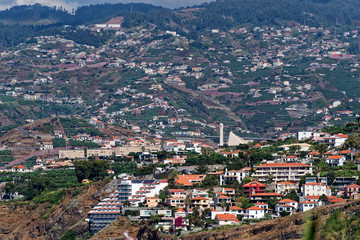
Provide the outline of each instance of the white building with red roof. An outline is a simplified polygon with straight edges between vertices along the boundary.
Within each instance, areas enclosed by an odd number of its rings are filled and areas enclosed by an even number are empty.
[[[343,166],[346,161],[346,157],[343,155],[335,155],[327,157],[326,162],[329,166],[334,167]]]
[[[285,181],[283,182],[279,182],[275,184],[275,191],[276,193],[280,193],[282,194],[290,192],[292,190],[297,190],[296,184],[292,182],[289,182]]]
[[[245,210],[245,215],[244,213],[243,219],[259,219],[264,218],[265,214],[265,210],[264,209],[257,206],[253,206]]]
[[[322,183],[304,183],[302,187],[302,195],[305,196],[320,196],[322,195],[331,196],[331,190],[326,184]]]
[[[306,201],[300,202],[299,205],[299,211],[302,212],[307,211],[319,206],[320,205],[316,202],[307,200]]]

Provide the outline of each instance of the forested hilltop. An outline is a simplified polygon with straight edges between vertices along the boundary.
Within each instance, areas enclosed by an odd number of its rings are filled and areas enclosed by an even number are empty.
[[[144,22],[152,23],[160,27],[189,33],[196,36],[195,31],[203,30],[209,28],[218,28],[227,29],[235,25],[250,24],[282,25],[289,21],[295,21],[302,24],[317,26],[333,26],[358,25],[360,21],[360,2],[355,0],[315,0],[311,1],[306,0],[219,0],[197,6],[197,11],[191,12],[191,17],[187,14],[178,14],[184,12],[177,10],[173,11],[169,9],[141,3],[121,4],[107,4],[84,6],[70,13],[60,8],[42,6],[38,4],[30,6],[17,6],[0,12],[0,20],[2,24],[0,32],[0,43],[5,46],[12,46],[24,42],[26,38],[45,34],[49,31],[58,30],[61,25],[78,25],[95,23],[105,21],[115,16],[125,16],[124,27],[131,27]]]

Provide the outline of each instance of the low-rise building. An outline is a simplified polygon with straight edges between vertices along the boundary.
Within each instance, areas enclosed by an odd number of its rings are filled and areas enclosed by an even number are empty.
[[[208,208],[210,208],[210,200],[208,198],[204,198],[199,196],[191,199],[191,204],[192,208],[198,207],[197,208],[200,210],[204,210]]]
[[[185,199],[181,197],[171,197],[166,200],[166,203],[171,206],[177,208],[184,208],[185,206]]]
[[[255,166],[255,172],[254,177],[257,177],[260,182],[264,182],[268,180],[269,176],[272,176],[272,181],[277,182],[288,181],[295,182],[299,182],[303,176],[308,174],[312,174],[312,166],[307,164],[299,163],[267,163],[261,165]]]
[[[275,184],[275,192],[278,193],[284,194],[288,193],[292,190],[297,190],[295,183],[289,182],[279,182]]]
[[[189,186],[193,186],[194,184],[201,183],[205,179],[206,175],[189,175],[181,174],[183,175],[178,175],[176,181],[175,179],[175,184],[178,185]]]
[[[329,156],[326,160],[326,162],[329,166],[334,167],[343,166],[346,161],[346,157],[342,155],[336,155],[332,156]]]
[[[346,197],[350,197],[355,194],[359,194],[360,192],[360,186],[356,184],[350,184],[352,185],[345,186],[344,189],[344,194]]]
[[[186,197],[186,193],[184,189],[168,189],[168,193],[167,191],[169,197],[178,197],[183,198],[185,199]]]
[[[265,193],[266,189],[266,185],[256,181],[253,181],[243,185],[243,189],[244,195],[250,197],[254,194],[259,193]]]
[[[265,214],[265,210],[261,208],[256,206],[253,206],[245,210],[245,215],[244,213],[243,219],[259,219],[264,218]]]
[[[219,225],[229,225],[240,224],[240,220],[237,219],[236,215],[232,214],[217,214],[215,218],[215,223]]]
[[[319,196],[323,195],[330,196],[331,194],[331,190],[326,184],[322,183],[307,183],[302,185],[302,192],[303,196],[309,196],[307,195],[314,196]]]
[[[299,211],[303,212],[306,211],[307,211],[319,206],[320,205],[316,202],[311,201],[307,200],[306,201],[300,202],[299,207]]]
[[[226,185],[230,184],[235,181],[241,183],[245,177],[249,176],[249,174],[247,171],[241,170],[233,170],[227,171],[227,169],[225,169],[225,171],[223,175],[220,175],[220,185]]]
[[[153,207],[157,207],[159,202],[160,202],[160,198],[158,197],[146,197],[145,200],[145,206],[149,207],[149,208]]]

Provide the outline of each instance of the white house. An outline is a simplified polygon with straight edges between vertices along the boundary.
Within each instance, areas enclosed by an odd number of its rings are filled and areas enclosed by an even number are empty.
[[[242,170],[233,170],[227,171],[227,169],[225,169],[225,171],[223,175],[220,175],[220,185],[226,185],[231,182],[233,181],[237,181],[237,182],[241,183],[245,177],[249,176],[249,172]]]
[[[326,163],[332,167],[334,167],[343,166],[346,161],[346,157],[342,155],[332,155],[334,156],[330,156],[326,159]]]
[[[307,200],[306,201],[300,202],[299,206],[299,210],[302,212],[310,210],[318,206],[319,206],[319,204],[315,202]]]
[[[215,223],[219,225],[230,225],[239,224],[240,222],[234,214],[217,214],[215,218]]]
[[[276,193],[280,193],[281,194],[289,192],[292,190],[296,190],[297,189],[295,183],[289,182],[279,182],[274,185],[276,186],[275,191]]]
[[[255,206],[251,207],[245,210],[245,213],[243,218],[246,219],[259,219],[264,218],[265,214],[265,210],[259,207]]]
[[[302,192],[303,196],[319,196],[323,195],[323,194],[327,196],[331,196],[331,190],[326,184],[322,183],[307,183],[302,185]]]

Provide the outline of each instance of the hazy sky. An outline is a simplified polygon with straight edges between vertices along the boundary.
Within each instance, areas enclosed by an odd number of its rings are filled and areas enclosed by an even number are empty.
[[[86,5],[104,3],[124,3],[137,2],[150,3],[155,5],[162,6],[170,8],[174,8],[190,6],[210,1],[211,0],[0,0],[0,9],[6,9],[13,6],[18,5],[31,5],[37,3],[47,6],[62,6],[68,10],[75,9],[79,6]]]

